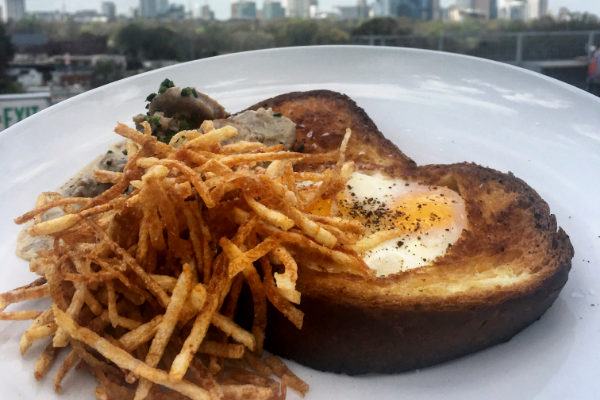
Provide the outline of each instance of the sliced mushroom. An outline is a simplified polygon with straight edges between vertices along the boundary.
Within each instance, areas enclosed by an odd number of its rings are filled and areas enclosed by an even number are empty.
[[[167,88],[164,93],[160,93],[153,98],[150,104],[149,110],[150,116],[159,111],[163,113],[165,117],[169,117],[182,116],[194,122],[199,126],[204,120],[212,120],[226,117],[226,113],[223,107],[217,102],[205,94],[199,92],[194,89],[193,94],[184,96],[180,87]]]

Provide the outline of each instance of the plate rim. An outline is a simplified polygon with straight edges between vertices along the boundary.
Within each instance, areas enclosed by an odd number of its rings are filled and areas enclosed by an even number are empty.
[[[533,71],[515,65],[473,56],[434,50],[387,46],[349,45],[316,45],[312,46],[280,47],[227,54],[187,61],[134,75],[87,91],[46,108],[35,114],[7,128],[0,132],[0,142],[8,135],[12,135],[17,128],[26,128],[28,124],[35,123],[40,118],[51,112],[60,112],[64,108],[68,108],[72,103],[94,95],[101,91],[108,90],[115,86],[126,84],[133,80],[140,79],[153,74],[158,74],[190,64],[209,62],[216,59],[220,60],[234,57],[243,57],[248,55],[265,54],[283,52],[293,52],[310,51],[324,49],[342,50],[355,49],[377,52],[390,52],[424,54],[439,56],[441,58],[453,58],[500,67],[532,78],[540,79],[551,85],[567,90],[575,95],[579,95],[596,102],[600,108],[600,98],[572,85]]]

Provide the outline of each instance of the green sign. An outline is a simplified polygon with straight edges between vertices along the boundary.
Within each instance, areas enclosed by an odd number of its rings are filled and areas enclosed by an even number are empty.
[[[31,105],[33,106],[15,107],[4,107],[0,116],[0,125],[5,129],[14,124],[38,112],[40,107]]]
[[[41,93],[15,94],[0,95],[0,132],[7,128],[35,114],[51,105],[51,98],[50,93]]]

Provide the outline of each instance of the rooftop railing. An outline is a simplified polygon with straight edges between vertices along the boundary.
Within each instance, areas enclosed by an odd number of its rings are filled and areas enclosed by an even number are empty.
[[[562,32],[511,32],[475,34],[414,35],[369,35],[352,37],[352,43],[358,45],[387,46],[435,50],[468,55],[519,65],[530,62],[552,61],[586,59],[590,56],[594,48],[600,47],[600,31],[564,31]]]

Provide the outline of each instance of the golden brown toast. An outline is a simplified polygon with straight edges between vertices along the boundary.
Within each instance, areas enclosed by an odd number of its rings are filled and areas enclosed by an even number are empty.
[[[381,278],[371,279],[344,273],[332,274],[299,267],[298,289],[302,294],[300,308],[305,314],[303,329],[299,330],[275,310],[270,309],[266,348],[274,353],[320,370],[357,374],[373,372],[396,372],[425,367],[456,358],[508,340],[540,317],[552,304],[566,282],[574,252],[568,236],[557,224],[546,202],[526,183],[512,175],[468,163],[418,166],[380,133],[371,119],[346,95],[321,90],[286,94],[263,101],[249,108],[271,107],[297,123],[298,140],[294,149],[304,144],[305,153],[325,152],[339,148],[345,129],[349,126],[353,132],[346,158],[355,161],[357,170],[379,170],[388,175],[430,185],[445,186],[458,192],[464,198],[469,225],[456,243],[430,265]]]

